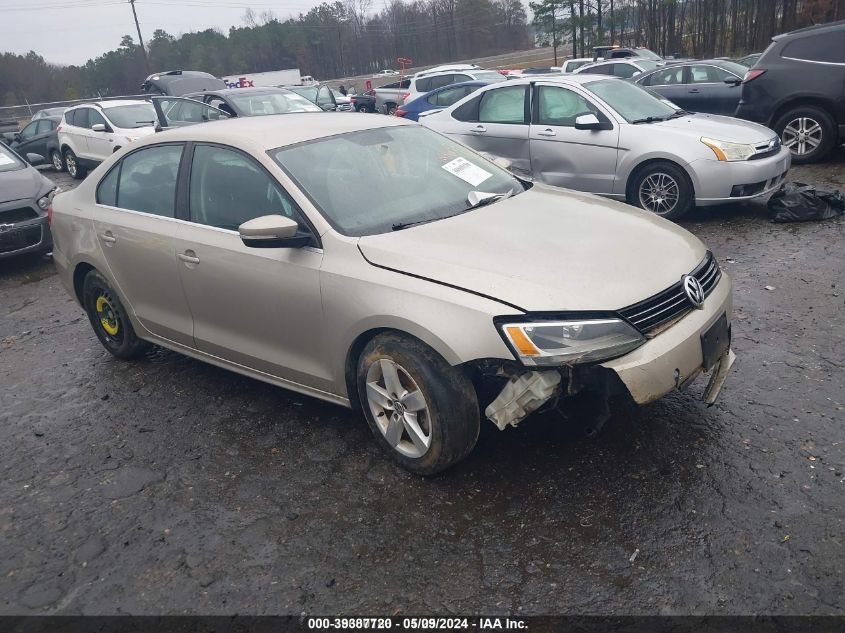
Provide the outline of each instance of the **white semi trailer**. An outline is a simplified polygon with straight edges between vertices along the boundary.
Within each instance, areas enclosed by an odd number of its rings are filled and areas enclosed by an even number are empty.
[[[262,87],[270,87],[299,84],[301,80],[300,70],[298,68],[292,69],[272,71],[256,73],[240,73],[223,76],[221,78],[229,88]]]

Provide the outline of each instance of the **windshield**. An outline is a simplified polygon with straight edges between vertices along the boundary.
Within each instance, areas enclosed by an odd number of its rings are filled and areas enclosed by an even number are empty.
[[[658,55],[654,52],[648,49],[644,48],[635,49],[637,52],[637,56],[651,60],[663,62],[663,58]]]
[[[137,104],[105,108],[104,111],[110,121],[117,127],[127,129],[145,127],[154,125],[157,118],[155,110],[151,103]]]
[[[472,74],[476,80],[483,81],[490,83],[495,83],[500,82],[507,81],[507,77],[496,71],[474,71]]]
[[[19,169],[25,166],[24,163],[1,142],[0,143],[0,173]]]
[[[645,90],[640,86],[616,79],[608,79],[582,84],[585,88],[603,100],[629,123],[647,119],[662,120],[674,114],[678,111],[677,107],[664,99],[660,99]]]
[[[296,112],[313,112],[321,110],[309,100],[298,94],[288,91],[276,93],[252,94],[239,94],[230,96],[230,99],[245,116],[255,116]]]
[[[298,184],[332,225],[344,235],[361,236],[387,232],[405,225],[436,220],[466,212],[469,206],[468,197],[471,191],[497,194],[518,193],[524,190],[522,183],[506,171],[455,142],[419,125],[371,129],[329,137],[271,151],[270,155]]]

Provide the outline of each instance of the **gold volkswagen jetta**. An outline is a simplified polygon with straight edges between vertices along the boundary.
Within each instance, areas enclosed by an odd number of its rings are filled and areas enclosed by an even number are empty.
[[[731,281],[700,241],[688,232],[645,211],[597,197],[520,180],[495,163],[433,131],[394,118],[306,113],[229,120],[179,128],[140,140],[106,160],[77,189],[57,196],[52,207],[54,258],[64,285],[84,308],[103,347],[120,359],[132,359],[153,343],[276,385],[345,406],[361,408],[377,440],[402,466],[422,475],[441,471],[468,455],[476,441],[483,416],[504,430],[537,409],[581,393],[601,403],[617,395],[645,404],[687,384],[704,370],[711,374],[704,399],[714,401],[734,358],[730,346]]]

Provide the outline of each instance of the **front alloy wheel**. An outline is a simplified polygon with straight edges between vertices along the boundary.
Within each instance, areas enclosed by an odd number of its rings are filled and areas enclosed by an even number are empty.
[[[638,194],[641,207],[660,215],[666,215],[670,213],[677,207],[679,199],[679,184],[669,175],[662,172],[656,172],[647,176],[640,185]]]
[[[422,457],[430,448],[432,436],[429,410],[425,397],[407,370],[390,359],[382,358],[368,368],[366,386],[368,405],[378,427],[388,444],[400,453],[412,458]]]

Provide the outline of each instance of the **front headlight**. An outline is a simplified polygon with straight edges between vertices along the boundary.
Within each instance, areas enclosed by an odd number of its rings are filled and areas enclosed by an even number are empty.
[[[517,357],[525,366],[551,366],[601,361],[626,354],[644,343],[645,339],[639,332],[626,322],[616,318],[601,318],[597,319],[521,322],[499,322],[500,331]]]
[[[700,138],[701,142],[708,146],[714,153],[719,161],[741,161],[746,160],[755,153],[755,149],[750,145],[719,140],[703,137]]]

